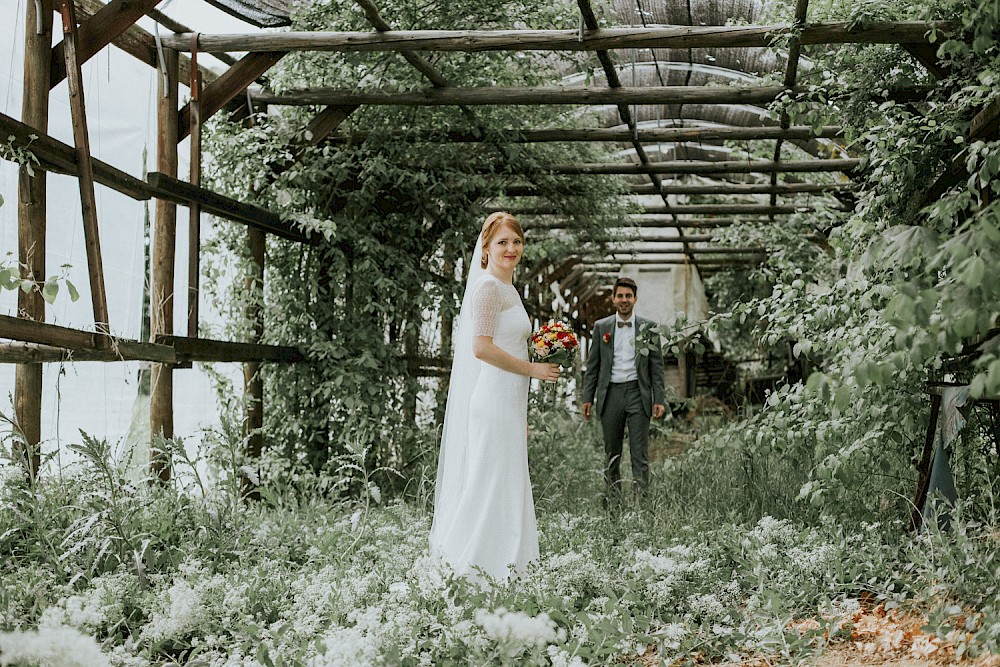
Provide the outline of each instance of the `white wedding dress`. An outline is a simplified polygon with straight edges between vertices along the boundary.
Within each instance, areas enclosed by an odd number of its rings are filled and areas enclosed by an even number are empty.
[[[445,459],[448,430],[456,425],[446,418],[430,548],[460,574],[479,582],[479,570],[501,582],[523,572],[529,563],[539,558],[537,531],[527,457],[527,398],[530,379],[474,359],[478,366],[468,397],[449,394],[449,409],[466,398],[468,417],[464,437],[457,438],[448,446],[464,448],[462,460],[449,466]],[[459,335],[472,336],[491,336],[498,347],[520,359],[528,359],[527,340],[531,333],[531,323],[516,288],[485,272],[468,286],[468,325]]]

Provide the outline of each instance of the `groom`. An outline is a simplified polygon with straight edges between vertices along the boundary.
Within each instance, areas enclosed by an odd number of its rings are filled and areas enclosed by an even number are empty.
[[[626,424],[628,428],[633,482],[637,492],[644,493],[648,485],[647,445],[650,417],[658,419],[665,413],[663,363],[659,337],[653,321],[633,315],[637,294],[637,285],[631,278],[619,277],[614,285],[612,300],[616,313],[596,322],[593,331],[593,339],[584,375],[582,412],[585,419],[590,418],[595,397],[602,424],[606,455],[605,480],[609,495],[618,495],[620,491],[620,462]]]

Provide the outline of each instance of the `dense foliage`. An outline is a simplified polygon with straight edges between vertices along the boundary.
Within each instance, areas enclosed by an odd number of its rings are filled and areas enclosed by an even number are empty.
[[[414,450],[420,450],[412,424],[418,412],[427,415],[428,388],[412,372],[422,358],[450,356],[446,332],[443,348],[439,325],[454,313],[462,281],[462,258],[469,253],[485,215],[484,202],[500,197],[510,184],[525,183],[536,187],[539,201],[557,205],[574,217],[580,234],[620,219],[625,206],[617,181],[604,179],[584,182],[542,174],[518,176],[554,162],[601,160],[596,148],[514,144],[499,130],[579,123],[561,109],[534,110],[529,119],[521,107],[431,108],[367,107],[356,110],[337,130],[342,136],[358,129],[368,133],[367,141],[310,145],[304,129],[319,108],[286,107],[279,112],[255,117],[252,126],[217,122],[207,143],[214,159],[208,173],[214,188],[264,204],[325,239],[314,248],[275,240],[268,245],[264,296],[246,290],[230,258],[245,256],[243,230],[224,231],[207,249],[216,257],[209,284],[229,286],[216,295],[230,321],[242,323],[248,302],[264,298],[267,341],[305,345],[315,363],[267,371],[267,439],[281,448],[277,460],[293,466],[304,461],[319,470],[349,443],[370,442],[373,461],[411,472]],[[428,87],[420,74],[397,54],[294,53],[268,74],[276,91],[308,85],[348,89],[374,87],[401,89]],[[576,27],[575,7],[543,4],[456,2],[426,4],[404,0],[379,4],[397,29],[525,26]],[[520,52],[432,55],[428,61],[453,85],[536,85],[574,67],[572,59],[532,57]],[[356,2],[303,3],[295,29],[368,30],[370,26]],[[524,272],[551,257],[560,257],[574,244],[573,237],[555,238],[531,234]],[[412,127],[428,131],[464,130],[484,137],[481,143],[415,143],[406,137]],[[227,334],[247,336],[245,323]]]
[[[599,429],[550,412],[532,414],[530,452],[543,558],[522,582],[485,591],[450,578],[426,554],[430,479],[415,479],[404,498],[388,499],[373,485],[362,500],[331,500],[323,490],[366,459],[360,450],[339,458],[337,477],[271,491],[265,502],[246,505],[239,500],[240,475],[231,468],[233,443],[217,442],[205,453],[215,483],[205,486],[187,474],[191,488],[134,487],[118,473],[103,442],[89,438],[76,447],[82,463],[29,490],[20,474],[3,475],[0,495],[0,663],[54,667],[113,665],[287,666],[476,664],[539,665],[605,664],[643,657],[644,664],[762,656],[771,664],[793,664],[827,648],[827,629],[834,645],[851,636],[872,643],[871,652],[886,656],[983,655],[1000,650],[1000,612],[995,605],[995,512],[986,524],[968,522],[958,513],[951,532],[907,536],[896,521],[848,525],[801,511],[785,481],[803,479],[795,461],[774,457],[752,472],[737,457],[661,459],[663,441],[653,443],[653,481],[648,499],[610,515],[595,501],[603,488]],[[882,634],[872,630],[875,615],[886,609],[912,620],[906,635],[891,623]]]
[[[977,348],[976,343],[1000,326],[1000,285],[988,270],[1000,262],[999,141],[968,138],[971,118],[999,96],[1000,51],[996,39],[1000,2],[955,2],[945,3],[810,3],[810,17],[816,20],[846,20],[858,27],[875,20],[958,20],[959,30],[953,35],[936,34],[937,56],[945,76],[939,80],[897,46],[813,47],[804,51],[814,62],[799,78],[810,88],[804,99],[779,103],[798,124],[843,124],[853,150],[866,156],[855,213],[797,214],[787,225],[737,226],[723,234],[733,245],[763,245],[772,255],[762,268],[717,276],[707,281],[719,314],[701,326],[714,331],[735,358],[754,355],[789,360],[790,380],[769,396],[763,410],[722,430],[704,446],[704,456],[730,455],[734,450],[751,462],[773,454],[791,458],[810,474],[800,493],[829,513],[852,515],[906,514],[915,489],[914,461],[923,445],[930,401],[923,388],[928,380],[970,383],[973,396],[1000,395],[1000,336]],[[996,440],[994,415],[969,432],[956,459],[963,468],[961,494],[979,497],[998,465],[989,445]],[[887,101],[888,90],[914,85],[931,86],[925,102],[903,104]],[[804,232],[828,235],[828,244],[804,241]],[[691,331],[671,330],[678,343]],[[948,188],[933,188],[941,177]]]

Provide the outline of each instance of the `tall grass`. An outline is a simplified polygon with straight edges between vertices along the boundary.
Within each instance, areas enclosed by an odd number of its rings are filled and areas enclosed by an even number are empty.
[[[979,653],[998,650],[997,561],[999,525],[996,505],[963,506],[952,512],[952,529],[909,535],[900,517],[835,519],[795,497],[808,472],[802,461],[750,456],[694,437],[692,428],[679,422],[654,432],[652,480],[648,495],[603,508],[603,448],[597,424],[551,408],[530,413],[529,455],[543,558],[525,580],[485,591],[448,577],[426,554],[434,473],[432,453],[410,459],[411,477],[370,468],[362,445],[319,474],[285,468],[266,483],[262,501],[246,503],[241,496],[233,443],[220,436],[192,466],[211,469],[213,484],[133,485],[117,470],[103,441],[85,437],[77,447],[81,462],[58,477],[44,477],[32,488],[7,466],[0,482],[0,658],[14,636],[3,632],[38,629],[53,641],[97,641],[111,664],[309,665],[376,664],[605,664],[640,655],[668,662],[766,654],[771,661],[794,663],[822,646],[793,630],[788,621],[848,607],[860,599],[920,610],[942,637],[962,635],[963,650]]]

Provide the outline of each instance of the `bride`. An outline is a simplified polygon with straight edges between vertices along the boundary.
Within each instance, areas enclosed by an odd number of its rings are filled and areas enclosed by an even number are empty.
[[[524,233],[514,216],[500,211],[487,217],[474,251],[459,318],[438,469],[433,522],[430,535],[430,552],[444,559],[458,573],[480,582],[482,573],[502,582],[524,571],[528,564],[540,556],[527,457],[527,397],[530,378],[556,382],[559,376],[559,365],[529,362],[527,341],[531,333],[531,323],[511,279],[524,248]]]

